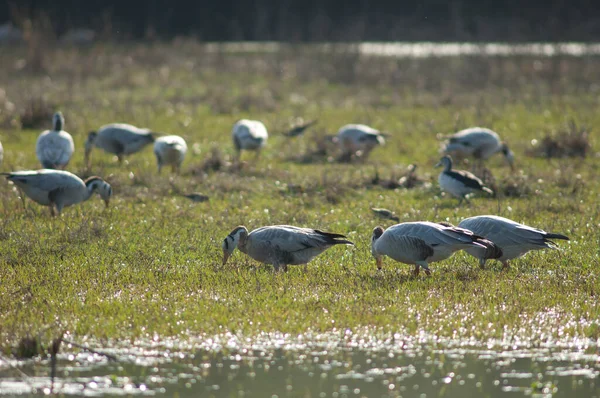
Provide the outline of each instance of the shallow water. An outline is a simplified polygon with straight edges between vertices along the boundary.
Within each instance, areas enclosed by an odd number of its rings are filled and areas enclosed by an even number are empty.
[[[281,334],[262,334],[252,339],[228,334],[211,338],[176,340],[136,341],[128,347],[118,344],[102,350],[117,357],[119,361],[110,361],[104,356],[64,347],[65,353],[59,355],[56,379],[53,386],[50,379],[50,362],[46,360],[0,362],[0,394],[28,396],[55,393],[74,396],[155,395],[171,396],[242,397],[439,397],[485,396],[490,397],[525,396],[551,397],[600,397],[600,352],[596,343],[588,340],[575,340],[545,344],[510,345],[506,342],[442,341],[430,338],[395,335],[379,336],[359,335],[347,331],[338,333],[292,336]]]

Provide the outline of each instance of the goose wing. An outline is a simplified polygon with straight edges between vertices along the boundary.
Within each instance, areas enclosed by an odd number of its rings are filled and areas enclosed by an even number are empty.
[[[31,186],[39,190],[48,192],[60,189],[85,188],[85,184],[80,178],[69,172],[58,170],[45,170],[29,171],[21,171],[9,173],[7,174],[7,178],[12,181],[21,186]]]
[[[279,226],[270,226],[257,229],[251,232],[250,236],[253,242],[268,242],[273,247],[277,247],[279,250],[291,253],[297,252],[308,249],[324,249],[336,244],[351,244],[351,242],[344,240],[345,236],[337,234],[333,234],[307,228],[303,228],[285,225]]]
[[[421,239],[430,246],[444,245],[473,244],[474,240],[473,234],[466,231],[462,228],[457,228],[452,226],[429,222],[414,222],[410,223],[405,223],[390,227],[386,232],[392,235],[403,236],[409,236]]]

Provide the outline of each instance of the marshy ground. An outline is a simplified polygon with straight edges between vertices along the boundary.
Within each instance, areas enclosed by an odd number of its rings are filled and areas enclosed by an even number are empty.
[[[570,367],[587,366],[591,373],[557,385],[546,369],[527,378],[523,392],[557,388],[554,394],[594,391],[600,334],[599,277],[600,213],[598,175],[599,155],[593,132],[600,123],[600,56],[475,56],[415,58],[394,58],[360,54],[353,46],[338,46],[325,53],[306,46],[289,46],[277,52],[227,52],[186,40],[160,44],[99,44],[84,48],[6,48],[0,58],[0,139],[6,152],[1,171],[39,168],[33,149],[39,132],[50,127],[52,112],[62,110],[77,150],[68,169],[81,176],[99,175],[111,183],[115,195],[108,210],[98,199],[65,210],[60,218],[51,218],[48,210],[26,199],[24,209],[17,192],[8,182],[0,183],[0,376],[28,382],[19,372],[41,374],[43,379],[29,382],[39,394],[49,387],[50,361],[30,363],[22,357],[50,358],[52,341],[61,338],[117,354],[121,360],[130,363],[123,349],[169,351],[169,340],[182,345],[186,366],[198,366],[251,346],[225,347],[225,355],[202,344],[228,333],[250,343],[265,333],[313,336],[322,333],[338,336],[336,347],[345,347],[344,332],[383,342],[378,352],[393,352],[395,339],[415,341],[420,335],[434,363],[439,340],[491,350],[548,348],[590,355]],[[371,207],[391,209],[403,221],[430,220],[457,223],[463,218],[480,214],[496,214],[571,237],[558,251],[535,252],[513,262],[510,270],[502,273],[498,262],[481,271],[476,261],[462,253],[432,266],[433,276],[411,277],[410,267],[385,259],[383,272],[377,272],[370,250],[371,230],[394,223],[374,216]],[[221,265],[221,241],[237,224],[251,229],[269,224],[293,224],[346,234],[356,247],[335,247],[313,260],[305,273],[301,266],[279,275],[236,252],[225,267]],[[477,124],[498,131],[515,153],[517,170],[512,174],[499,155],[489,160],[484,178],[497,193],[495,198],[477,197],[457,208],[457,200],[441,194],[437,184],[440,136]],[[91,171],[83,165],[83,144],[88,132],[110,122],[125,122],[184,137],[190,148],[180,176],[158,175],[151,148],[130,157],[123,166],[99,150],[93,151]],[[326,137],[346,123],[365,123],[390,134],[386,146],[375,149],[367,160],[339,162],[339,155]],[[263,120],[270,133],[269,143],[257,161],[245,153],[242,168],[232,164],[231,126],[242,117]],[[139,392],[144,381],[161,362],[149,361],[139,380],[122,381],[128,371],[122,366],[106,377],[117,390],[102,390],[108,394]],[[59,379],[72,362],[86,363],[81,349],[63,342],[59,354]],[[304,136],[289,138],[282,134],[301,120],[319,120]],[[197,203],[181,195],[194,192],[205,194],[210,200]],[[391,389],[387,383],[379,394],[401,393],[402,379]],[[402,357],[385,368],[408,367],[411,362]],[[486,393],[503,388],[480,380]],[[302,395],[300,390],[284,388],[292,396]],[[242,368],[254,361],[245,353]],[[17,393],[1,383],[0,392]],[[433,365],[423,361],[416,372]],[[285,347],[269,346],[268,354]]]

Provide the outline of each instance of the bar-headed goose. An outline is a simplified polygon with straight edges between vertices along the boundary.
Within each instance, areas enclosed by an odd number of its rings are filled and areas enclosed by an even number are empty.
[[[232,137],[236,151],[236,157],[239,161],[242,150],[250,150],[256,152],[256,158],[258,158],[260,154],[260,150],[265,146],[268,139],[268,133],[266,127],[262,122],[254,120],[242,119],[235,123],[232,130]]]
[[[439,175],[438,180],[439,184],[443,191],[447,192],[455,197],[459,198],[459,205],[464,198],[468,201],[466,195],[476,192],[482,191],[493,195],[493,191],[485,186],[482,181],[470,172],[462,170],[452,170],[452,160],[450,156],[446,155],[434,166],[437,167],[443,166],[444,170]]]
[[[449,257],[456,251],[476,247],[486,248],[482,244],[477,242],[478,238],[468,231],[463,229],[431,222],[407,222],[394,225],[385,230],[379,226],[373,230],[371,245],[371,251],[376,261],[378,269],[382,269],[383,259],[383,254],[399,262],[415,265],[414,276],[418,275],[421,268],[425,269],[426,274],[430,276],[429,263],[443,260]]]
[[[46,130],[39,135],[36,145],[36,154],[39,161],[43,168],[52,169],[62,169],[68,165],[74,151],[74,143],[70,133],[63,131],[64,125],[64,118],[61,112],[56,112],[53,117],[53,126],[52,130]]]
[[[108,207],[112,193],[112,189],[110,185],[99,177],[90,177],[84,181],[77,176],[67,171],[58,170],[42,169],[43,170],[20,171],[8,173],[1,173],[4,175],[18,187],[30,198],[34,201],[42,205],[50,207],[51,212],[54,216],[54,208],[60,214],[63,208],[88,200],[94,193],[98,193]]]
[[[163,136],[156,139],[154,143],[154,152],[157,160],[158,170],[160,174],[162,166],[171,165],[173,173],[179,173],[181,165],[185,157],[187,150],[187,146],[185,141],[182,137],[175,135],[170,135],[168,136]]]
[[[511,169],[514,169],[514,155],[505,142],[502,142],[497,133],[489,129],[480,127],[474,127],[465,129],[447,137],[448,140],[443,151],[447,154],[453,155],[460,158],[469,157],[482,161],[487,159],[496,153],[501,152],[504,156]]]
[[[313,120],[305,123],[299,124],[295,126],[286,132],[282,133],[286,136],[289,137],[296,137],[301,135],[310,127],[317,123],[317,119]]]
[[[97,131],[90,132],[85,143],[85,163],[89,168],[91,164],[90,154],[94,146],[102,149],[106,152],[116,155],[121,164],[125,155],[131,154],[139,151],[149,144],[155,141],[153,134],[150,130],[127,124],[117,123],[103,126]]]
[[[278,225],[258,228],[249,233],[245,226],[237,226],[224,240],[222,246],[224,256],[223,261],[223,266],[236,247],[242,252],[259,262],[273,265],[275,271],[287,271],[287,266],[305,264],[305,270],[307,263],[330,247],[341,244],[353,245],[351,241],[346,240],[344,235],[330,233],[312,229],[285,225]]]
[[[382,218],[387,219],[398,222],[399,221],[399,217],[392,211],[388,209],[382,208],[371,208],[372,212],[376,214],[378,216]]]
[[[342,151],[342,155],[345,159],[355,155],[359,157],[366,158],[373,149],[377,146],[385,144],[385,139],[383,134],[379,131],[369,126],[361,124],[348,124],[341,127],[338,131],[336,138],[336,140]]]
[[[459,227],[467,229],[493,242],[500,248],[501,252],[496,256],[490,256],[488,251],[483,251],[477,248],[468,249],[467,252],[473,256],[478,258],[482,267],[487,259],[496,259],[503,263],[503,269],[508,267],[508,261],[522,256],[532,250],[539,250],[548,248],[553,249],[558,249],[558,247],[551,239],[570,240],[567,236],[561,234],[551,233],[519,223],[509,219],[492,215],[484,215],[468,218],[459,223]]]

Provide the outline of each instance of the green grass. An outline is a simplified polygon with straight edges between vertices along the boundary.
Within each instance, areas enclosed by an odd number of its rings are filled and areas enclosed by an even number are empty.
[[[427,60],[395,60],[359,57],[341,52],[330,57],[300,49],[280,54],[211,54],[191,42],[175,45],[101,45],[85,50],[61,50],[44,54],[45,74],[16,68],[27,55],[21,48],[3,52],[0,74],[6,96],[0,100],[0,138],[6,151],[2,171],[39,168],[34,154],[36,136],[52,122],[31,130],[18,130],[20,110],[33,98],[43,98],[52,110],[63,110],[67,129],[74,137],[77,150],[69,170],[84,176],[83,145],[87,132],[109,122],[122,121],[185,137],[190,148],[181,176],[157,175],[151,148],[131,157],[124,167],[98,149],[93,152],[93,173],[110,181],[115,194],[109,210],[97,199],[66,209],[60,218],[50,218],[48,210],[26,199],[25,210],[11,184],[0,182],[0,340],[7,351],[23,336],[39,334],[46,341],[66,330],[78,337],[121,339],[158,336],[193,336],[231,331],[252,335],[262,331],[302,332],[373,326],[389,331],[426,332],[445,337],[477,338],[526,337],[538,341],[555,338],[599,337],[598,272],[600,234],[598,160],[594,150],[587,159],[542,159],[525,156],[532,140],[562,129],[571,119],[595,129],[600,123],[600,108],[595,82],[599,81],[600,58],[481,58],[470,57]],[[433,277],[410,277],[411,267],[386,259],[383,272],[377,272],[369,250],[372,228],[390,223],[374,218],[369,207],[394,209],[402,221],[429,220],[459,222],[462,218],[479,214],[497,214],[572,237],[560,251],[536,252],[513,262],[510,271],[501,272],[499,263],[488,263],[488,270],[480,270],[475,260],[461,253],[432,266]],[[488,165],[501,189],[512,183],[525,192],[519,197],[475,198],[470,205],[456,206],[457,200],[439,195],[435,165],[439,157],[437,135],[473,125],[485,125],[501,133],[516,154],[518,171],[513,177],[498,155]],[[334,247],[310,263],[306,274],[300,266],[277,276],[237,251],[226,266],[221,265],[221,241],[240,223],[251,229],[268,224],[293,224],[347,234],[356,248]],[[347,122],[367,123],[393,134],[386,146],[375,150],[369,160],[361,164],[295,163],[288,159],[312,148],[312,137],[332,133]],[[221,149],[225,162],[234,154],[229,132],[234,122],[246,116],[264,121],[272,136],[258,163],[249,156],[246,168],[203,173],[199,167],[215,145]],[[433,185],[410,190],[387,190],[370,184],[377,168],[381,178],[400,177],[410,163],[418,164],[418,175]],[[307,136],[288,141],[280,134],[297,115],[320,122]],[[209,203],[194,203],[178,195],[173,185],[184,192],[200,191],[211,196]],[[289,183],[301,186],[300,193],[287,189]]]

